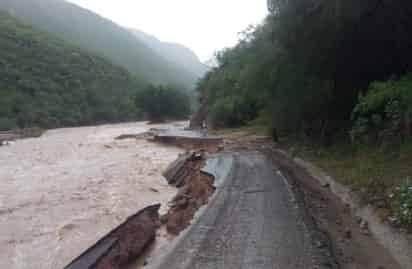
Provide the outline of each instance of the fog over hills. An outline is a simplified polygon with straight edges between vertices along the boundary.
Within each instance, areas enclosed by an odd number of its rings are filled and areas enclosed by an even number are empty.
[[[188,88],[192,87],[199,77],[203,75],[206,69],[200,62],[194,53],[180,45],[160,42],[155,38],[136,30],[132,32],[95,13],[63,0],[0,0],[0,8],[24,22],[44,31],[52,33],[76,46],[102,56],[116,64],[122,66],[143,81],[155,83],[164,83],[184,86]]]
[[[143,42],[161,56],[172,61],[177,64],[182,65],[186,70],[190,70],[195,76],[203,75],[206,73],[209,67],[201,62],[197,55],[190,49],[180,44],[169,42],[163,42],[154,36],[138,30],[136,29],[129,29],[137,38],[139,40]]]

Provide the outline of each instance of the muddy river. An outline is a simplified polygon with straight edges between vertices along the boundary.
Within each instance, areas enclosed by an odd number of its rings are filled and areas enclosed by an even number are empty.
[[[167,185],[161,174],[167,165],[174,160],[181,151],[177,148],[160,145],[141,140],[130,139],[118,141],[113,139],[121,134],[142,133],[151,128],[165,127],[165,125],[147,125],[143,123],[124,124],[51,130],[47,132],[40,138],[21,140],[10,146],[0,147],[0,268],[17,269],[56,269],[63,267],[102,236],[122,222],[130,215],[146,206],[156,203],[166,204],[176,193],[175,189]]]

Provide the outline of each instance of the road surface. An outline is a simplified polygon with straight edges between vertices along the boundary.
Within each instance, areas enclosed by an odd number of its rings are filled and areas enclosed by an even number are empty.
[[[335,268],[328,257],[319,256],[319,249],[323,249],[322,243],[314,244],[312,234],[305,224],[304,218],[293,194],[285,179],[276,167],[260,153],[254,152],[243,152],[233,155],[233,164],[227,177],[221,185],[209,205],[197,220],[160,264],[155,264],[152,268],[169,269],[240,269],[280,269]]]

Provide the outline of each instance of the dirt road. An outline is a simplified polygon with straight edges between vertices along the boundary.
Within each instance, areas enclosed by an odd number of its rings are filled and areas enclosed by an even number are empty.
[[[133,139],[114,140],[118,135],[144,132],[153,127],[162,128],[168,126],[162,125],[149,126],[144,123],[134,123],[93,127],[63,129],[48,131],[40,138],[21,140],[12,145],[0,148],[0,268],[19,269],[52,269],[61,268],[130,215],[151,204],[160,203],[164,205],[176,194],[175,188],[169,187],[161,175],[166,166],[175,159],[181,150],[175,147],[170,147]]]

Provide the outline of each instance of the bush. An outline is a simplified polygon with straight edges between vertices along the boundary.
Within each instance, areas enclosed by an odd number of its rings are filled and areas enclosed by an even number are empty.
[[[399,188],[398,186],[392,196],[393,200],[393,205],[395,213],[396,220],[399,224],[407,226],[412,227],[412,181],[408,178]]]
[[[372,82],[365,96],[360,94],[358,103],[353,110],[352,117],[354,124],[351,131],[352,140],[363,142],[376,142],[380,143],[394,139],[398,139],[403,135],[411,135],[411,131],[412,95],[411,91],[412,87],[412,75],[408,75],[398,80],[390,80],[383,82]]]

